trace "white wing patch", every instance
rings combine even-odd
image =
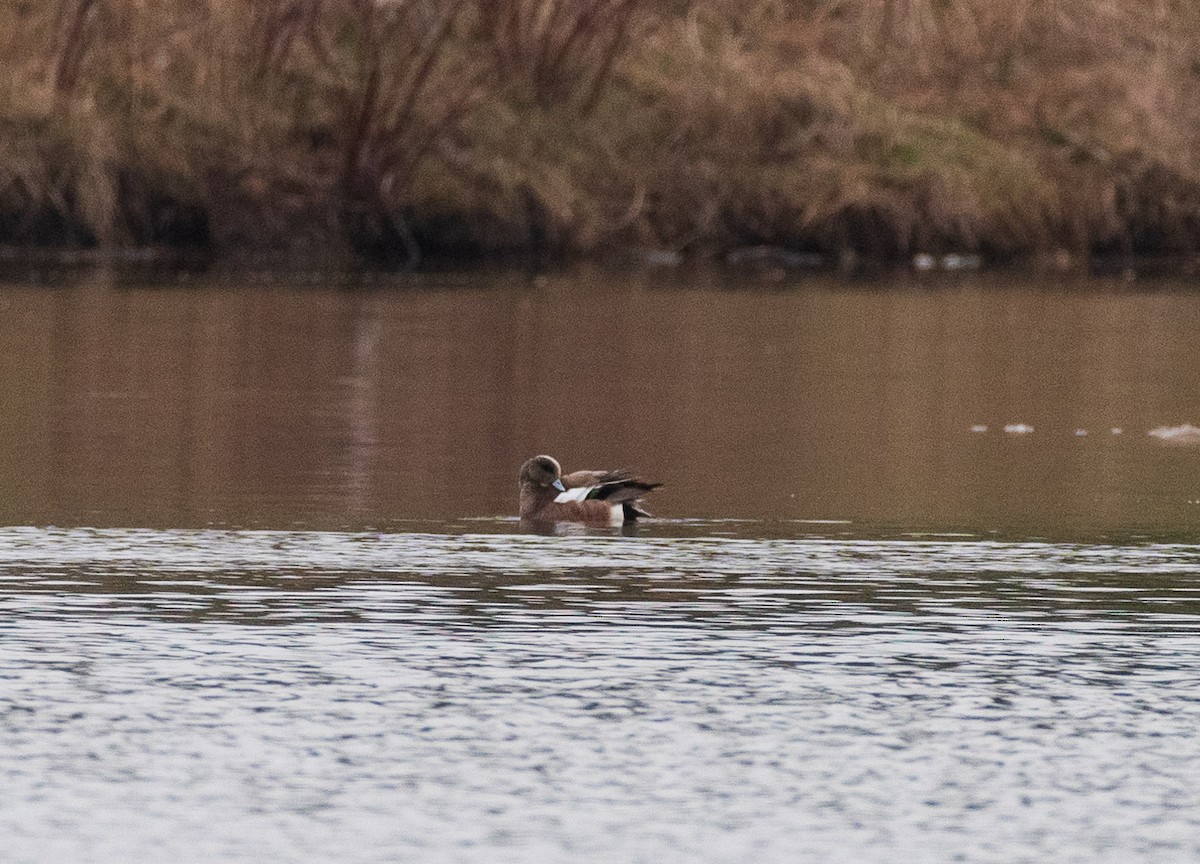
[[[569,489],[561,493],[554,499],[556,503],[562,503],[582,501],[586,499],[588,494],[596,487],[578,487]]]

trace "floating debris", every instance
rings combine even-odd
[[[1110,434],[1115,436],[1123,434],[1123,429],[1120,427],[1114,427],[1109,430]]]
[[[668,268],[680,266],[684,261],[684,257],[680,252],[670,249],[644,249],[639,252],[640,259],[646,266]]]
[[[942,268],[948,270],[978,269],[982,263],[981,256],[973,254],[947,254],[942,257],[941,262]]]
[[[1165,444],[1180,446],[1193,446],[1200,445],[1200,428],[1189,424],[1183,424],[1178,426],[1170,427],[1164,426],[1149,430],[1148,435],[1159,440]]]
[[[949,253],[939,257],[928,253],[916,253],[912,259],[912,267],[919,271],[931,271],[937,269],[949,271],[972,269],[978,269],[982,263],[982,259],[980,255]]]
[[[1004,428],[1004,433],[1012,435],[1026,435],[1034,433],[1034,427],[1028,424],[1022,423],[1007,424]]]
[[[970,432],[978,434],[984,433],[988,432],[989,428],[986,424],[977,424],[970,427]]]
[[[772,266],[790,269],[810,269],[822,267],[826,262],[825,256],[817,253],[797,252],[774,246],[752,246],[734,249],[726,255],[726,263],[732,266]]]
[[[1089,435],[1088,430],[1081,428],[1076,429],[1074,433],[1076,437],[1085,437]]]

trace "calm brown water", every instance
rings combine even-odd
[[[717,276],[620,275],[589,271],[534,280],[520,274],[361,279],[354,285],[314,277],[303,287],[255,274],[170,285],[120,282],[101,274],[82,275],[51,287],[0,286],[0,390],[4,395],[0,465],[0,524],[397,528],[407,521],[512,515],[516,467],[533,452],[551,452],[570,468],[630,465],[669,483],[654,499],[657,512],[674,518],[835,519],[855,524],[1047,534],[1099,530],[1191,530],[1200,525],[1200,448],[1164,448],[1145,433],[1161,425],[1200,424],[1200,303],[1184,286],[1052,285],[982,275],[962,282],[854,284],[816,279],[791,287],[720,281]],[[1032,425],[1032,435],[1005,435],[1005,424]]]
[[[19,862],[793,862],[1190,862],[1200,859],[1200,447],[1163,445],[1149,430],[1200,422],[1200,299],[1187,284],[1052,283],[991,275],[928,281],[769,283],[708,273],[321,277],[247,272],[166,280],[91,272],[15,276],[0,294],[0,860]],[[524,534],[514,518],[516,466],[533,452],[553,452],[570,468],[630,465],[669,483],[651,500],[660,518],[627,532]]]

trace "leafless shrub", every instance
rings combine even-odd
[[[591,112],[610,74],[613,64],[625,41],[638,0],[476,0],[478,15],[493,52],[497,73],[503,81],[525,87],[535,100],[543,104],[577,101],[583,113]]]
[[[420,256],[403,212],[418,171],[440,138],[455,127],[478,90],[478,72],[468,64],[452,62],[448,54],[449,40],[465,0],[446,0],[432,17],[412,2],[377,3],[372,0],[344,0],[335,13],[339,15],[337,26],[348,28],[357,46],[351,59],[331,70],[338,81],[334,89],[342,121],[340,185],[348,227],[358,243],[382,252],[397,241],[402,244],[410,261]]]
[[[321,20],[323,0],[256,0],[250,6],[249,41],[258,53],[257,67],[261,74],[277,74],[290,57],[297,42],[304,41],[321,51],[327,63],[330,59],[323,49]]]
[[[65,94],[71,93],[78,84],[95,32],[94,23],[103,6],[102,0],[60,0],[54,30],[57,35],[50,61],[50,76],[56,90]]]

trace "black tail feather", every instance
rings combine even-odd
[[[625,520],[632,521],[642,517],[653,518],[652,514],[645,510],[639,499],[629,502],[624,502],[622,506]]]

